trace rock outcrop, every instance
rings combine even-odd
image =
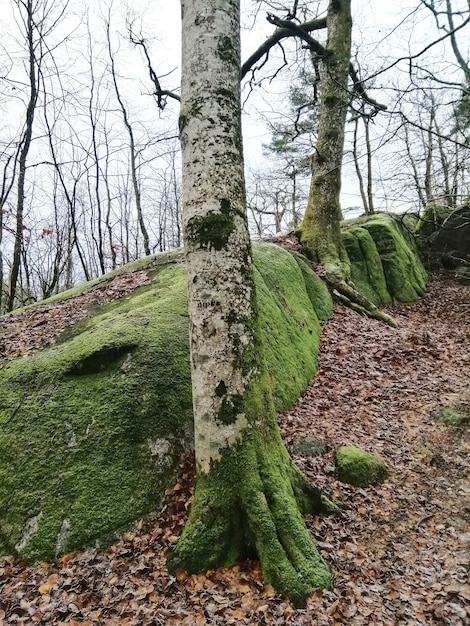
[[[90,299],[75,324],[63,324],[53,337],[46,337],[41,348],[36,344],[17,357],[0,360],[0,553],[16,553],[31,561],[48,559],[82,546],[106,543],[138,520],[158,512],[165,490],[170,486],[181,454],[192,446],[192,417],[185,268],[179,251],[146,258],[33,307],[35,312],[44,311],[43,318],[54,315],[70,313],[83,295],[98,290],[127,273],[138,272],[137,286],[127,287],[119,297]],[[332,315],[332,299],[325,284],[314,272],[306,258],[271,244],[254,244],[255,277],[265,353],[276,408],[279,412],[292,405],[313,377],[316,367],[321,321]],[[425,290],[426,276],[412,243],[394,218],[382,215],[355,222],[345,229],[345,240],[352,264],[352,275],[358,289],[380,305],[396,300],[415,301]]]

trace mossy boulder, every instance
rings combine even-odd
[[[367,229],[359,226],[354,226],[343,232],[343,240],[349,258],[351,263],[351,277],[357,290],[377,306],[390,304],[392,299],[388,291],[381,259],[374,241],[371,235]]]
[[[429,203],[426,207],[417,225],[417,230],[421,236],[427,238],[440,228],[453,211],[453,208],[446,205],[441,205],[434,203]]]
[[[388,476],[387,468],[383,460],[372,454],[352,446],[344,446],[335,451],[335,463],[340,481],[359,487],[364,487],[382,482]]]
[[[417,247],[414,239],[410,232],[404,227],[399,217],[384,213],[380,213],[347,222],[344,226],[344,234],[353,258],[358,259],[359,249],[362,254],[365,243],[364,235],[359,234],[359,227],[367,231],[375,244],[382,266],[387,291],[391,299],[401,302],[415,302],[425,293],[428,279],[427,274],[420,260]],[[361,268],[361,263],[356,261],[356,266],[355,270],[358,290],[369,289],[367,279],[369,268],[375,266],[368,261]],[[361,243],[353,245],[351,238],[361,236]],[[382,295],[377,297],[384,297],[382,285],[379,290]]]
[[[16,552],[28,561],[48,559],[81,546],[107,542],[142,517],[158,512],[165,489],[171,484],[180,454],[193,444],[185,269],[179,252],[140,260],[130,268],[146,272],[151,282],[106,305],[97,306],[85,320],[71,327],[52,345],[30,355],[0,362],[0,554]],[[307,266],[302,269],[291,254],[272,244],[254,245],[255,276],[266,360],[277,411],[282,411],[292,404],[309,382],[315,372],[320,328],[312,300],[313,271]],[[104,283],[106,276],[44,303],[65,299]]]

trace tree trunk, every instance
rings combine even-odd
[[[168,559],[171,571],[180,568],[193,572],[232,564],[248,555],[258,554],[265,579],[297,604],[302,604],[314,587],[328,587],[331,575],[313,544],[299,510],[325,510],[329,504],[308,482],[291,460],[280,437],[260,345],[250,245],[246,216],[240,113],[239,0],[183,0],[183,72],[180,128],[183,157],[183,219],[188,281],[191,356],[197,473],[196,491],[189,518],[174,552]]]
[[[327,13],[328,39],[322,59],[323,65],[321,83],[321,95],[317,144],[311,161],[312,177],[307,207],[301,227],[301,241],[307,254],[314,260],[324,265],[326,282],[343,297],[342,302],[355,310],[394,326],[395,320],[381,311],[355,289],[350,279],[350,262],[342,241],[340,224],[342,219],[340,200],[342,161],[344,148],[345,125],[349,99],[348,82],[350,67],[351,35],[352,26],[351,11],[351,0],[330,0]]]
[[[29,0],[23,4],[26,14],[24,20],[26,32],[28,55],[29,97],[26,112],[25,128],[19,154],[19,167],[17,193],[16,222],[13,255],[8,280],[6,310],[10,311],[14,308],[17,286],[21,263],[23,244],[23,233],[24,225],[23,221],[25,198],[26,167],[28,155],[32,140],[34,118],[38,95],[37,78],[36,74],[40,60],[36,58],[34,32],[36,27],[34,21],[34,8],[32,0]]]
[[[360,115],[357,115],[354,120],[353,148],[353,155],[354,163],[358,180],[361,197],[365,215],[369,214],[368,199],[365,192],[364,183],[359,161],[358,146],[358,131]]]
[[[369,214],[374,214],[375,210],[373,194],[373,185],[372,162],[372,153],[370,137],[370,117],[364,117],[363,119],[365,127],[365,136],[367,156],[367,188],[368,202]]]
[[[312,178],[308,202],[301,228],[301,241],[314,259],[321,262],[327,270],[338,277],[344,278],[349,276],[349,262],[341,239],[340,224],[342,217],[340,202],[341,178],[341,170],[344,146],[344,137],[346,117],[348,105],[348,79],[349,75],[352,25],[350,0],[330,0],[327,15],[328,38],[323,59],[318,137],[315,151],[311,160]]]

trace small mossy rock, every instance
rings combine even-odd
[[[441,421],[447,425],[456,427],[465,426],[470,423],[470,413],[462,410],[446,406],[441,406],[432,412],[431,414],[434,419]]]
[[[324,454],[326,450],[326,444],[321,440],[310,437],[306,437],[295,441],[290,447],[291,453],[295,455],[300,455],[310,457],[320,456]]]
[[[367,229],[359,226],[353,226],[342,233],[343,241],[349,258],[351,263],[351,278],[357,290],[377,306],[382,306],[390,304],[392,299],[388,291],[385,277],[380,256],[374,241]]]
[[[352,446],[342,446],[335,453],[335,461],[340,481],[350,484],[357,487],[364,487],[382,482],[386,478],[388,474],[386,466],[383,460],[372,454]]]
[[[55,344],[23,357],[0,361],[0,555],[18,552],[23,559],[30,561],[55,558],[58,554],[88,545],[105,544],[139,519],[158,512],[165,490],[171,485],[180,454],[192,446],[192,412],[185,269],[180,252],[152,256],[113,272],[112,276],[132,270],[146,271],[151,283],[107,304],[95,308],[88,318],[76,324],[58,338]],[[320,327],[300,266],[289,252],[271,244],[254,245],[255,278],[267,367],[278,412],[290,406],[312,379],[316,366]],[[85,292],[110,280],[108,275],[38,305],[47,304]]]

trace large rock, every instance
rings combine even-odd
[[[446,207],[442,208],[431,206],[426,209],[419,230],[421,253],[428,267],[435,269],[441,267],[448,269],[455,269],[459,267],[468,267],[470,263],[470,205],[465,205],[452,211]],[[463,264],[452,262],[456,259],[463,259]]]
[[[413,237],[405,227],[399,217],[384,212],[345,222],[343,229],[343,236],[352,267],[352,276],[358,290],[377,304],[387,304],[391,299],[401,302],[415,302],[425,293],[428,278],[425,270],[419,258],[417,246]],[[366,230],[370,238],[364,234],[362,230]],[[380,258],[381,268],[376,259]]]
[[[185,273],[181,252],[152,256],[38,305],[46,307],[59,299],[66,300],[107,284],[111,277],[133,271],[145,272],[147,283],[121,298],[89,311],[87,317],[61,334],[54,344],[22,358],[0,361],[0,553],[18,552],[25,560],[47,559],[81,546],[106,542],[138,519],[156,513],[173,478],[180,454],[192,446],[192,414]],[[277,411],[287,409],[303,391],[315,373],[320,330],[319,319],[327,319],[333,310],[330,294],[304,257],[292,254],[273,244],[254,245],[255,278],[266,361]],[[381,215],[354,222],[344,236],[351,257],[353,276],[359,288],[382,305],[392,299],[414,301],[424,292],[427,278],[417,256],[413,240],[402,231],[398,222],[389,216]]]
[[[360,226],[353,226],[343,232],[343,239],[349,259],[351,263],[351,277],[357,290],[377,306],[390,304],[392,299],[387,289],[387,285],[381,259],[374,241],[371,235],[367,229]]]
[[[180,454],[192,445],[192,411],[189,358],[185,268],[177,254],[159,259],[149,258],[140,262],[139,269],[147,272],[151,284],[138,288],[126,297],[96,308],[86,319],[62,333],[56,344],[24,357],[0,363],[0,553],[18,552],[26,560],[46,559],[81,546],[106,542],[139,518],[158,512],[165,489],[171,484]],[[266,360],[278,412],[291,405],[310,381],[315,371],[320,329],[312,301],[311,283],[318,283],[309,266],[300,267],[291,254],[272,244],[254,245],[255,274]],[[96,286],[109,278],[104,278],[60,296],[65,299]],[[320,288],[324,301],[330,295]]]

